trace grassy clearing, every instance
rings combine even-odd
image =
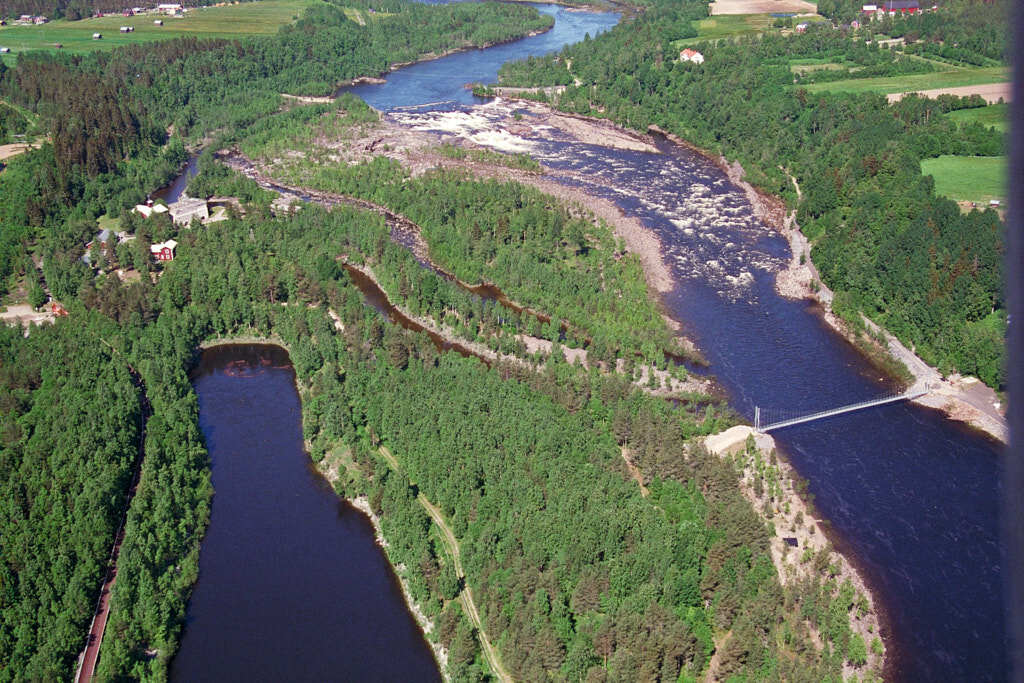
[[[790,60],[790,71],[795,74],[803,74],[816,71],[829,70],[840,70],[844,68],[857,66],[856,64],[850,63],[843,63],[820,61],[811,62],[810,60]],[[811,63],[801,63],[803,62],[809,62]]]
[[[97,227],[99,231],[105,230],[109,230],[116,233],[121,230],[121,225],[120,218],[105,214],[97,219]]]
[[[966,157],[946,155],[922,161],[921,166],[923,175],[930,175],[934,177],[936,194],[963,201],[986,202],[992,199],[1006,199],[1007,161],[1006,156],[994,157]]]
[[[773,18],[768,14],[752,14],[750,15],[721,15],[694,22],[694,26],[698,32],[698,37],[677,40],[673,42],[673,46],[680,49],[688,45],[707,40],[714,40],[764,32],[770,28]]]
[[[804,87],[810,92],[852,92],[856,93],[875,92],[884,94],[1005,82],[1010,79],[1010,71],[1007,66],[967,69],[960,69],[943,72],[886,77],[855,79],[811,84]]]
[[[993,127],[1000,131],[1005,132],[1009,130],[1008,118],[1009,114],[1009,104],[995,104],[984,107],[953,111],[946,115],[961,125],[976,122],[988,127]]]
[[[55,43],[63,44],[63,51],[81,53],[96,50],[109,50],[122,45],[161,40],[183,36],[238,38],[247,36],[274,34],[282,26],[292,22],[309,6],[321,0],[263,0],[231,6],[198,8],[190,9],[185,16],[179,18],[150,14],[127,17],[117,15],[73,21],[59,20],[38,26],[10,26],[0,28],[0,46],[11,48],[11,52],[2,56],[9,62],[19,52],[34,50],[55,50]],[[118,29],[122,26],[134,26],[134,32],[121,34]],[[155,19],[163,19],[164,25],[159,27],[154,24]],[[102,33],[102,40],[92,39],[93,33]]]

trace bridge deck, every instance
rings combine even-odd
[[[773,430],[817,420],[823,419],[837,415],[900,401],[913,399],[928,393],[928,389],[913,388],[901,394],[861,402],[823,411],[813,413],[764,425],[759,424],[760,409],[756,410],[755,431],[763,433]]]

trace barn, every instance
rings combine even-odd
[[[156,260],[164,262],[173,260],[175,254],[175,250],[178,243],[172,239],[165,242],[152,244],[150,248],[151,253]]]
[[[882,6],[883,10],[891,16],[897,14],[915,14],[921,12],[918,0],[885,0]]]

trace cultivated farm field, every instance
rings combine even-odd
[[[779,13],[810,14],[817,13],[817,5],[803,0],[718,0],[710,4],[710,12],[711,16],[724,15],[766,14]]]
[[[856,79],[817,83],[804,86],[809,92],[851,92],[855,93],[874,92],[885,94],[923,91],[1008,82],[1011,76],[1009,67],[999,66],[952,70],[941,72],[884,77]]]
[[[273,34],[282,26],[295,20],[309,6],[322,0],[262,0],[219,7],[192,8],[182,17],[173,17],[156,14],[144,14],[128,17],[119,14],[76,21],[58,20],[37,26],[14,26],[0,27],[0,46],[10,48],[11,52],[3,55],[5,60],[12,60],[16,53],[33,50],[56,50],[55,44],[60,43],[63,51],[79,53],[95,50],[109,50],[122,45],[187,36],[206,38],[240,38],[245,36]],[[120,26],[134,26],[133,33],[119,33]],[[102,39],[94,40],[93,33],[102,33]],[[163,20],[163,27],[153,24],[156,19]]]

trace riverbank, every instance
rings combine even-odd
[[[914,387],[927,388],[929,393],[914,399],[914,403],[941,411],[948,419],[965,423],[1004,444],[1008,443],[1009,431],[1005,416],[1005,406],[996,392],[976,378],[953,374],[945,376],[936,368],[931,366],[887,330],[861,314],[861,322],[869,334],[861,335],[834,312],[832,305],[834,295],[821,278],[810,257],[810,243],[795,221],[795,210],[785,215],[782,222],[766,223],[778,230],[789,242],[792,254],[789,264],[776,276],[776,291],[782,296],[794,299],[811,299],[820,305],[822,319],[834,330],[870,358],[874,352],[883,354],[906,370]],[[760,193],[741,178],[737,183],[749,192]],[[799,196],[799,187],[793,178]]]
[[[776,292],[787,298],[813,300],[820,306],[819,313],[824,322],[885,373],[916,387],[929,388],[930,392],[913,400],[920,405],[939,410],[949,419],[965,423],[1004,444],[1008,442],[1008,428],[1005,418],[1005,406],[997,393],[974,378],[952,375],[945,377],[935,368],[929,365],[884,328],[862,316],[862,323],[870,334],[860,334],[834,312],[832,307],[833,293],[824,283],[810,257],[810,243],[795,221],[795,211],[789,211],[781,198],[763,192],[744,179],[745,173],[741,164],[703,149],[655,125],[649,126],[647,136],[601,118],[559,112],[549,105],[508,93],[504,98],[524,104],[532,111],[540,110],[548,114],[588,122],[655,145],[651,133],[709,161],[745,193],[754,214],[769,227],[779,232],[790,243],[791,255],[789,263],[776,274]],[[672,285],[670,280],[659,291],[668,291]],[[801,188],[793,181],[799,198]]]
[[[928,388],[930,392],[913,400],[917,404],[939,410],[950,419],[968,424],[1004,444],[1008,443],[1009,431],[1005,416],[1005,407],[996,392],[975,378],[954,374],[947,377],[928,364],[887,330],[861,314],[862,323],[870,334],[862,336],[834,312],[832,305],[834,294],[823,281],[810,256],[810,243],[796,222],[796,210],[787,212],[784,200],[763,192],[744,179],[743,165],[711,153],[655,126],[649,128],[669,141],[704,157],[725,173],[731,181],[744,191],[756,216],[787,239],[791,252],[790,262],[776,274],[776,292],[782,296],[793,299],[810,299],[819,304],[821,317],[827,325],[856,347],[870,360],[891,374],[900,376],[904,367],[911,378],[913,387]],[[795,179],[791,177],[799,199],[801,191]],[[887,359],[893,361],[897,367],[888,367]],[[876,353],[887,357],[879,362]]]
[[[372,269],[365,265],[358,267],[346,263],[347,268],[360,274],[376,286],[387,305],[403,318],[434,336],[435,342],[449,345],[454,350],[471,354],[487,364],[501,362],[513,363],[535,371],[541,370],[541,363],[535,363],[517,356],[495,352],[483,344],[462,339],[451,329],[432,320],[418,316],[391,301]],[[721,394],[710,379],[688,375],[685,381],[672,377],[668,372],[644,366],[640,370],[638,379],[629,378],[635,387],[653,396],[661,398],[680,398],[690,394]],[[542,356],[549,356],[555,345],[550,341],[522,334],[517,336],[529,353],[535,356],[539,351]],[[587,351],[583,349],[573,349],[560,346],[565,361],[570,364],[579,364],[585,369],[590,369]],[[625,362],[618,358],[615,372],[621,375],[625,374]],[[655,388],[651,387],[651,372],[653,372]],[[602,371],[609,372],[608,368],[600,367]]]
[[[424,634],[445,681],[450,681],[447,671],[448,653],[446,648],[439,642],[429,637],[435,627],[434,623],[427,617],[420,606],[415,601],[411,593],[405,574],[405,567],[401,565],[392,565],[399,582],[407,607]],[[383,533],[379,518],[373,510],[367,497],[361,496],[347,500],[353,507],[365,515],[370,521],[374,529],[377,544],[386,552],[388,543]],[[337,478],[336,473],[333,479],[320,463],[317,468],[332,484]]]
[[[867,652],[866,664],[859,667],[844,662],[843,673],[844,680],[865,675],[868,670],[880,676],[885,671],[886,649],[882,641],[882,622],[877,601],[860,572],[845,554],[836,550],[829,538],[830,530],[826,523],[816,516],[812,508],[798,492],[799,475],[784,458],[778,457],[774,440],[770,435],[756,433],[748,426],[741,425],[705,438],[705,446],[710,452],[733,461],[740,473],[740,486],[744,496],[771,531],[770,551],[781,585],[791,587],[807,579],[834,582],[835,592],[847,581],[855,591],[854,605],[848,610],[850,630],[863,639]],[[757,455],[753,457],[747,445],[751,439]],[[821,634],[816,634],[815,643],[822,643]]]

